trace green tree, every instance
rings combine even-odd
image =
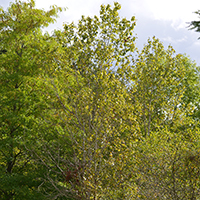
[[[200,117],[199,103],[200,99],[200,91],[199,72],[199,68],[200,67],[196,66],[196,63],[191,61],[188,57],[185,56],[184,55],[182,60],[184,64],[184,66],[186,70],[186,75],[183,80],[183,84],[185,88],[185,91],[182,99],[184,106],[182,106],[183,109],[189,105],[193,107],[194,107],[194,112],[190,113],[187,114],[192,116],[191,117],[196,120],[199,121]]]
[[[195,29],[196,32],[200,32],[200,21],[194,21],[190,22],[190,26],[189,24],[190,29]],[[199,10],[195,12],[195,14],[200,15],[200,10]],[[200,37],[198,38],[199,40],[200,38]]]
[[[199,82],[198,68],[188,57],[176,53],[170,45],[166,51],[161,42],[154,37],[144,47],[140,53],[136,48],[134,32],[135,18],[128,20],[119,16],[120,5],[115,2],[114,7],[101,5],[100,17],[82,17],[78,24],[65,24],[63,30],[55,30],[52,35],[42,33],[42,28],[55,21],[58,12],[61,8],[54,6],[48,11],[34,8],[36,3],[32,0],[27,3],[19,1],[11,4],[7,11],[0,9],[0,80],[1,84],[0,91],[1,97],[0,106],[1,110],[0,117],[0,179],[0,199],[7,199],[128,199],[197,199],[199,192],[199,127],[198,122]]]
[[[52,102],[52,109],[57,117],[56,125],[58,134],[62,137],[51,140],[52,144],[43,139],[40,153],[34,147],[31,152],[47,167],[46,180],[49,184],[48,196],[77,199],[133,199],[142,195],[141,190],[148,194],[148,189],[140,185],[135,179],[144,166],[141,154],[137,149],[145,148],[145,142],[149,143],[149,137],[156,137],[161,133],[165,134],[165,129],[169,129],[170,134],[182,134],[181,130],[186,124],[181,121],[190,122],[185,118],[185,114],[192,114],[191,103],[195,103],[192,99],[188,99],[192,81],[193,67],[188,58],[175,52],[171,46],[166,50],[161,42],[155,38],[151,39],[138,56],[133,56],[136,51],[133,30],[135,24],[134,17],[132,22],[125,19],[119,19],[118,12],[120,6],[116,3],[113,9],[109,6],[101,6],[100,17],[88,18],[82,17],[77,26],[72,23],[64,26],[64,31],[54,31],[54,37],[65,53],[59,60],[59,69],[46,81],[48,95]],[[153,160],[147,159],[147,163],[152,167]],[[159,179],[156,181],[162,180],[162,173],[158,170]],[[147,177],[144,184],[149,184]],[[163,140],[163,144],[170,138],[166,136],[167,140]],[[155,153],[156,149],[152,149],[151,153]],[[138,195],[135,188],[139,189]],[[150,172],[148,178],[152,178]]]
[[[61,11],[61,8],[54,6],[51,10],[47,11],[34,8],[35,2],[32,0],[27,3],[19,1],[11,4],[7,11],[0,9],[0,34],[1,48],[3,52],[0,56],[1,69],[0,70],[0,80],[1,84],[0,91],[0,106],[1,110],[0,117],[0,130],[1,134],[0,139],[0,177],[1,181],[0,186],[0,199],[45,199],[37,191],[37,187],[43,182],[37,177],[42,177],[43,171],[42,166],[38,166],[31,157],[30,153],[26,150],[25,145],[37,145],[37,141],[34,140],[34,136],[37,136],[44,122],[41,121],[43,112],[48,106],[47,96],[45,96],[43,82],[45,75],[52,73],[57,65],[55,58],[58,53],[52,39],[50,42],[48,34],[43,35],[41,29],[47,26],[54,21],[58,11]]]
[[[135,20],[120,19],[118,12],[120,6],[117,2],[112,9],[110,5],[105,6],[101,6],[100,17],[88,18],[82,17],[77,26],[72,23],[64,26],[64,31],[55,31],[54,36],[61,45],[66,53],[63,60],[67,60],[69,64],[60,62],[60,68],[48,84],[51,95],[51,99],[57,99],[58,103],[54,108],[62,122],[58,132],[63,135],[63,139],[57,143],[58,149],[50,148],[46,144],[44,154],[37,154],[38,158],[53,171],[56,169],[54,177],[48,174],[48,178],[52,183],[52,189],[58,196],[69,197],[76,199],[131,199],[135,193],[134,187],[134,183],[129,176],[131,172],[131,156],[132,150],[130,145],[132,140],[136,138],[134,123],[135,118],[132,111],[134,108],[129,97],[129,92],[126,84],[132,72],[130,66],[132,55],[135,51],[135,38],[133,35],[133,29],[135,25]],[[73,157],[68,157],[64,154],[58,154],[69,140],[72,146]],[[48,148],[49,156],[46,153]]]
[[[200,136],[199,132],[199,128],[193,126],[195,122],[189,119],[185,119],[185,122],[182,122],[188,124],[189,120],[191,124],[183,130],[179,130],[173,131],[167,127],[163,129],[152,134],[143,141],[139,143],[135,149],[138,155],[136,159],[136,166],[135,170],[138,175],[137,179],[138,193],[138,199],[184,199],[182,200],[191,199],[199,199],[199,189],[200,181],[199,177],[200,173],[199,152],[199,140]],[[181,123],[177,121],[177,124]]]
[[[138,57],[134,72],[134,76],[133,87],[137,88],[133,96],[135,106],[137,106],[137,119],[140,126],[143,137],[136,143],[134,141],[135,151],[135,166],[134,171],[137,175],[136,181],[138,194],[136,199],[197,199],[199,196],[199,176],[200,168],[198,160],[199,152],[199,133],[198,122],[195,122],[190,116],[195,114],[197,108],[199,91],[197,90],[199,77],[196,65],[185,56],[180,54],[176,55],[172,47],[165,50],[163,45],[157,39],[153,38],[153,40],[148,40],[148,43],[141,52]]]
[[[180,115],[179,111],[180,111],[179,107],[182,102],[182,98],[185,91],[185,86],[184,81],[186,74],[186,69],[183,56],[179,54],[176,56],[174,50],[170,45],[166,51],[163,45],[158,39],[154,38],[151,41],[149,38],[147,46],[146,44],[138,57],[133,68],[133,86],[132,86],[135,91],[132,95],[133,102],[137,108],[135,115],[137,115],[137,120],[141,130],[143,136],[150,135],[151,131],[159,130],[163,126],[167,123],[171,123],[175,117]]]

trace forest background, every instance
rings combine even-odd
[[[135,17],[128,19],[119,17],[120,4],[116,2],[112,5],[101,5],[99,17],[82,17],[77,24],[72,23],[64,24],[63,30],[55,30],[52,34],[42,32],[43,28],[54,22],[58,15],[64,8],[53,6],[47,11],[35,8],[35,2],[33,0],[26,2],[16,1],[6,10],[0,8],[0,86],[0,133],[0,197],[7,200],[40,199],[134,199],[200,199],[199,120],[200,116],[199,107],[199,67],[185,55],[177,54],[171,45],[166,50],[163,44],[157,37],[149,38],[142,51],[136,48],[137,41],[134,30],[136,23]],[[190,27],[199,29],[199,21],[192,21]]]

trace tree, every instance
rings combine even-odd
[[[42,166],[38,166],[31,157],[30,153],[26,150],[24,145],[30,143],[36,145],[38,141],[34,140],[34,136],[37,136],[43,122],[41,120],[43,110],[48,108],[48,103],[44,91],[44,87],[40,87],[46,74],[50,74],[54,71],[56,66],[55,58],[57,51],[52,39],[50,44],[48,34],[42,35],[41,28],[46,26],[55,21],[58,11],[61,11],[61,8],[54,6],[51,10],[47,11],[34,8],[35,2],[32,0],[27,3],[19,1],[11,4],[7,11],[0,9],[0,34],[1,48],[0,61],[1,63],[0,78],[1,85],[0,90],[1,97],[0,106],[1,110],[0,117],[1,146],[0,147],[0,176],[1,180],[0,187],[0,199],[44,199],[44,196],[38,193],[36,188],[41,184],[41,180],[37,178],[42,176],[43,170]]]
[[[132,95],[132,99],[134,99],[134,105],[137,107],[135,115],[137,115],[137,120],[141,130],[143,136],[151,135],[151,131],[155,131],[160,129],[160,128],[174,119],[176,115],[180,115],[179,110],[185,90],[185,85],[183,81],[186,75],[186,69],[183,56],[179,54],[176,56],[174,50],[170,45],[166,51],[163,45],[159,40],[154,37],[151,41],[149,38],[147,46],[146,44],[143,49],[139,55],[133,70],[134,72],[132,80],[133,80],[132,90],[136,91]]]
[[[167,127],[153,134],[142,142],[140,142],[136,148],[136,152],[138,152],[136,160],[136,166],[135,170],[138,175],[137,181],[138,191],[138,199],[184,199],[182,200],[191,199],[199,199],[199,187],[200,181],[199,176],[200,172],[199,159],[199,128],[193,127],[194,121],[190,120],[191,125],[183,130],[170,131]],[[186,123],[187,125],[189,119],[186,119],[186,121],[180,123]]]
[[[135,164],[134,173],[137,174],[136,182],[137,188],[137,199],[197,199],[199,196],[199,176],[200,168],[198,160],[199,152],[199,137],[200,139],[198,124],[191,116],[195,115],[197,106],[199,92],[198,85],[199,77],[195,64],[189,60],[186,56],[180,54],[176,55],[174,50],[170,46],[166,51],[161,43],[157,39],[153,38],[153,40],[148,40],[148,44],[144,46],[144,48],[139,55],[135,69],[133,87],[137,88],[133,96],[135,106],[137,106],[137,118],[143,136],[135,145]]]
[[[47,85],[49,86],[48,91],[51,95],[50,99],[57,99],[58,103],[54,109],[62,122],[58,131],[63,138],[57,142],[57,149],[43,145],[45,148],[44,154],[38,154],[33,148],[32,151],[44,165],[51,169],[52,174],[48,173],[47,178],[52,184],[52,190],[60,197],[79,199],[101,199],[116,198],[130,199],[135,193],[133,181],[129,177],[131,170],[131,156],[132,150],[130,145],[130,141],[135,139],[134,128],[134,118],[132,110],[135,108],[130,104],[129,93],[126,83],[131,72],[130,67],[132,54],[135,50],[133,31],[135,20],[120,19],[118,12],[120,5],[115,3],[113,10],[110,5],[105,6],[101,6],[100,17],[88,18],[83,17],[79,22],[77,28],[73,23],[64,26],[64,31],[55,31],[54,36],[61,45],[66,53],[63,60],[67,60],[69,64],[60,62],[60,68],[55,74]],[[64,148],[65,144],[71,143],[72,157],[67,157],[65,152],[60,154]],[[49,152],[48,157],[46,152]]]
[[[187,124],[177,123],[183,120],[183,115],[192,113],[191,105],[192,99],[186,100],[191,87],[191,78],[196,72],[191,69],[195,68],[184,55],[176,54],[170,45],[167,50],[157,38],[149,39],[147,44],[136,59],[132,56],[136,50],[134,46],[134,38],[127,43],[123,41],[132,36],[131,30],[133,26],[129,25],[123,26],[125,19],[119,20],[116,12],[120,5],[116,4],[113,10],[109,7],[101,7],[100,16],[101,22],[97,17],[91,18],[82,17],[77,27],[73,23],[64,26],[64,32],[56,31],[54,36],[66,52],[65,59],[70,62],[66,65],[60,64],[60,69],[51,81],[48,91],[52,94],[51,99],[59,99],[55,109],[62,122],[59,132],[63,135],[63,140],[65,144],[70,142],[72,146],[73,157],[67,158],[59,154],[59,158],[55,163],[56,157],[64,145],[62,141],[58,141],[58,152],[46,145],[45,147],[49,152],[48,158],[45,154],[37,156],[41,161],[45,160],[45,164],[52,170],[56,166],[55,177],[49,176],[56,193],[61,196],[87,199],[92,198],[123,198],[132,199],[136,193],[135,176],[131,174],[134,168],[133,163],[138,166],[132,158],[140,158],[140,153],[134,155],[134,147],[138,145],[136,141],[148,141],[150,135],[154,135],[167,127],[174,134]],[[65,172],[67,181],[63,184],[62,179],[57,177],[62,177]],[[122,189],[112,191],[117,187]],[[140,167],[144,166],[140,162]],[[112,33],[116,31],[116,35]]]
[[[128,20],[119,16],[120,5],[115,2],[114,7],[101,5],[100,17],[82,17],[78,24],[65,24],[63,30],[55,30],[52,35],[42,33],[42,28],[55,21],[58,11],[63,10],[55,6],[49,11],[37,9],[33,0],[27,3],[19,1],[11,4],[7,11],[0,9],[0,60],[1,64],[0,75],[0,81],[2,85],[0,89],[1,98],[0,105],[1,110],[0,117],[1,144],[0,149],[0,199],[7,199],[97,199],[194,199],[199,197],[199,126],[198,122],[199,84],[198,67],[184,55],[176,54],[170,45],[166,51],[161,42],[154,37],[150,39],[141,52],[136,49],[134,32],[135,18]]]
[[[199,32],[200,32],[200,21],[194,21],[190,22],[189,28],[190,26],[191,28],[189,29],[197,29],[194,31]],[[200,10],[199,10],[194,13],[200,15]],[[198,39],[199,39],[199,38],[198,37]]]

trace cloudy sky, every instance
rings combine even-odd
[[[137,20],[137,25],[135,29],[135,34],[136,32],[138,38],[137,43],[138,48],[141,49],[146,42],[149,37],[155,36],[161,40],[166,48],[169,44],[173,46],[177,53],[184,53],[187,55],[199,65],[200,65],[200,40],[197,40],[200,34],[192,30],[188,30],[188,26],[187,22],[191,22],[193,20],[200,20],[196,14],[194,14],[194,11],[200,10],[200,0],[118,0],[122,7],[120,14],[121,17],[131,18],[131,16],[135,16]],[[36,7],[41,8],[48,9],[50,5],[54,5],[55,4],[59,6],[68,8],[64,13],[60,14],[60,18],[58,18],[57,23],[49,27],[49,31],[55,28],[62,28],[63,22],[76,22],[80,19],[81,15],[91,16],[98,15],[101,4],[109,4],[113,5],[113,0],[36,0]],[[4,7],[5,10],[8,6],[11,0],[0,0],[0,5]]]

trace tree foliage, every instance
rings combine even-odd
[[[32,0],[27,3],[19,1],[11,4],[7,11],[0,9],[0,61],[1,65],[0,74],[1,113],[0,118],[1,143],[0,148],[0,195],[1,199],[116,199],[197,199],[199,195],[199,126],[198,122],[199,100],[199,78],[198,67],[187,56],[179,54],[170,46],[166,50],[161,42],[156,38],[149,39],[140,52],[135,46],[136,37],[134,33],[136,21],[134,16],[130,20],[119,17],[120,4],[115,2],[113,7],[106,5],[101,6],[99,16],[89,17],[82,16],[77,24],[72,23],[64,24],[63,30],[55,30],[51,35],[42,32],[42,28],[54,22],[61,8],[54,6],[48,11],[35,8],[35,2]]]
[[[195,29],[196,32],[200,32],[200,21],[191,21],[189,27],[192,27],[189,29]],[[200,10],[199,10],[195,12],[195,14],[200,15]],[[199,38],[198,37],[198,39],[199,39]]]
[[[37,141],[33,140],[33,136],[37,136],[40,125],[41,112],[48,108],[46,98],[42,84],[42,78],[45,74],[49,74],[53,70],[54,66],[48,67],[54,62],[55,52],[55,48],[52,43],[48,42],[48,35],[43,35],[41,31],[41,27],[46,26],[54,21],[54,17],[61,8],[55,7],[47,12],[39,9],[34,8],[35,4],[33,0],[28,3],[17,1],[11,4],[6,12],[1,7],[0,14],[0,33],[1,47],[4,53],[0,55],[1,68],[0,73],[0,79],[1,85],[0,89],[1,97],[0,106],[1,110],[0,119],[1,144],[0,149],[0,157],[1,169],[0,167],[1,184],[0,195],[1,199],[37,199],[41,198],[36,188],[41,183],[40,176],[42,176],[43,168],[35,164],[30,155],[26,150],[24,145],[27,141],[31,141],[33,146]]]

